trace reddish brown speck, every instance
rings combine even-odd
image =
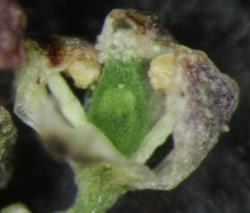
[[[127,17],[128,17],[138,24],[138,25],[142,27],[144,33],[148,30],[158,30],[160,25],[159,22],[158,18],[154,16],[150,13],[146,12],[141,12],[143,13],[136,12],[132,10],[133,11],[127,11]]]
[[[70,154],[70,150],[69,149],[64,141],[58,137],[54,135],[46,137],[46,139],[49,149],[53,152],[59,155],[60,156],[64,157],[69,155]]]
[[[47,52],[50,62],[52,66],[55,66],[60,64],[62,60],[61,61],[62,55],[62,45],[61,41],[57,38],[52,36],[40,36],[36,38],[36,39],[41,48],[45,50]]]

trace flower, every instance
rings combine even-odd
[[[70,212],[80,212],[81,208],[88,212],[101,212],[110,207],[117,197],[127,190],[136,189],[152,189],[169,190],[175,187],[192,173],[201,163],[211,149],[217,143],[221,133],[229,130],[228,123],[237,106],[239,89],[235,81],[219,71],[217,67],[211,62],[205,53],[187,48],[176,43],[172,37],[165,30],[162,34],[158,20],[152,15],[144,14],[134,10],[113,10],[107,17],[95,47],[79,39],[54,36],[45,39],[31,40],[27,41],[27,46],[29,63],[17,72],[15,112],[23,121],[35,129],[41,136],[45,144],[52,153],[74,161],[73,165],[77,173],[80,193],[76,204]],[[146,163],[160,145],[164,144],[171,133],[174,141],[174,147],[168,155],[154,168],[149,168]],[[92,95],[83,106],[74,94],[62,74],[63,72],[72,77],[76,85]]]

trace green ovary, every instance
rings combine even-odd
[[[119,151],[127,156],[129,156],[136,151],[148,130],[149,122],[149,108],[147,100],[144,82],[141,75],[143,67],[141,62],[133,60],[126,62],[110,60],[111,61],[106,62],[104,68],[102,76],[95,90],[87,113],[89,120],[102,130],[105,135],[109,138]]]
[[[113,122],[115,124],[119,126],[123,125],[124,122],[128,123],[132,123],[133,115],[131,118],[131,112],[133,112],[136,104],[134,95],[131,92],[114,89],[110,89],[104,93],[100,102],[99,108],[97,109],[99,114],[103,120],[109,120]]]

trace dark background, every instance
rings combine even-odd
[[[148,190],[128,193],[120,198],[116,204],[107,212],[114,213],[197,213],[244,213],[250,212],[250,119],[249,113],[250,106],[250,1],[244,0],[101,0],[19,0],[28,17],[27,36],[38,34],[51,34],[70,35],[84,37],[91,41],[95,41],[95,37],[100,31],[105,16],[113,8],[134,8],[152,11],[159,16],[163,24],[175,37],[179,42],[192,48],[204,50],[220,69],[235,79],[239,83],[241,93],[240,104],[231,122],[231,130],[228,134],[222,135],[218,144],[211,152],[199,169],[194,172],[189,178],[172,191],[152,191]],[[73,203],[76,193],[76,186],[74,182],[73,173],[67,163],[53,160],[44,150],[34,133],[19,120],[14,118],[19,130],[19,136],[15,151],[15,172],[9,187],[5,190],[0,192],[0,207],[16,201],[23,201],[34,213],[47,213],[67,208]],[[12,109],[13,99],[12,84],[13,74],[6,72],[0,72],[0,100]]]

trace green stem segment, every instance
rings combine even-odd
[[[97,164],[89,165],[85,167],[78,164],[74,164],[74,167],[78,184],[78,194],[76,202],[74,205],[67,213],[77,213],[81,212],[90,213],[103,213],[112,206],[119,196],[129,190],[128,187],[121,185],[115,183],[116,173],[110,165],[106,163],[101,163]]]

